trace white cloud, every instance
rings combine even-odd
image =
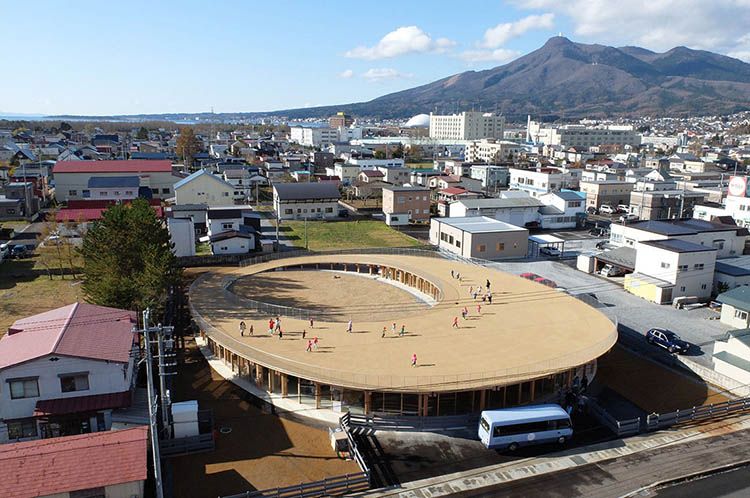
[[[350,69],[347,69],[343,71],[337,75],[341,78],[348,79],[352,78],[354,75],[354,71]]]
[[[520,55],[520,52],[513,50],[501,48],[490,50],[468,50],[461,53],[459,57],[464,60],[471,63],[482,62],[502,62],[500,63],[508,62],[516,58]]]
[[[426,33],[416,26],[404,26],[388,33],[373,47],[359,46],[346,52],[344,57],[370,60],[374,60],[394,57],[412,53],[440,53],[455,45],[454,41],[444,38],[433,39]]]
[[[583,40],[612,45],[637,45],[657,51],[663,51],[681,45],[725,53],[746,54],[750,49],[750,40],[745,39],[750,23],[750,0],[617,0],[568,0],[564,2],[557,0],[511,0],[518,6],[530,9],[542,9],[566,16],[574,27],[572,35]]]
[[[479,44],[482,48],[491,49],[495,49],[501,47],[510,40],[518,37],[531,30],[540,29],[551,29],[554,25],[554,13],[546,13],[539,15],[531,15],[513,22],[507,23],[502,23],[486,30],[483,39]]]
[[[409,78],[413,75],[406,73],[402,73],[392,68],[371,68],[362,74],[362,77],[372,82],[378,82],[386,80],[390,80],[404,78]]]

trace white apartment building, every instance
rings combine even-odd
[[[322,147],[340,141],[339,136],[339,130],[325,127],[316,127],[292,126],[290,129],[290,141],[304,146],[313,147]]]
[[[504,136],[504,117],[491,113],[485,113],[473,111],[467,111],[459,114],[443,115],[430,114],[429,138],[443,140],[478,140],[484,138],[493,138],[502,140]]]
[[[564,148],[575,147],[587,148],[605,145],[622,145],[639,146],[641,142],[641,135],[630,125],[589,126],[579,125],[545,126],[541,123],[529,120],[528,127],[528,137],[530,141],[547,145],[560,146]]]
[[[551,168],[543,168],[536,170],[530,170],[511,168],[509,170],[510,175],[509,186],[510,189],[522,190],[535,197],[554,191],[577,188],[581,179],[582,170],[563,170]]]
[[[470,142],[466,147],[465,154],[465,158],[467,162],[479,162],[492,163],[498,161],[514,160],[524,150],[523,146],[515,142],[490,139],[482,139],[482,140]]]

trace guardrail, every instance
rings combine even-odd
[[[472,414],[452,416],[437,416],[431,417],[409,416],[368,416],[348,413],[345,417],[347,417],[347,425],[352,426],[366,428],[374,430],[393,431],[443,432],[454,430],[464,430],[478,427],[479,418],[479,414]]]
[[[362,473],[348,474],[293,486],[274,488],[256,491],[248,491],[243,493],[227,496],[222,498],[311,498],[329,496],[342,496],[351,493],[369,490],[369,478],[363,471]]]
[[[601,423],[619,437],[634,435],[642,432],[641,421],[641,417],[625,420],[617,420],[594,400],[588,397],[586,406],[590,414],[596,418]]]
[[[352,455],[362,471],[364,473],[368,476],[368,483],[372,483],[369,479],[371,475],[371,469],[362,455],[351,432],[351,413],[349,411],[339,419],[339,424],[346,435]]]
[[[651,431],[673,426],[682,423],[702,421],[717,418],[724,417],[730,415],[750,411],[750,398],[743,398],[715,404],[693,407],[689,409],[679,410],[667,413],[652,413],[646,417],[646,430]]]

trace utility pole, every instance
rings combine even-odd
[[[162,416],[162,428],[167,438],[172,438],[169,416],[171,400],[167,390],[166,379],[167,376],[175,375],[175,372],[167,372],[166,369],[177,365],[173,362],[167,363],[166,358],[172,360],[175,355],[171,347],[169,353],[165,353],[164,334],[167,331],[171,338],[173,334],[173,327],[163,327],[159,324],[157,332],[158,361]]]
[[[164,498],[162,476],[157,416],[157,396],[154,391],[153,366],[153,360],[151,352],[151,344],[149,323],[150,309],[146,309],[143,313],[143,331],[145,342],[145,349],[147,376],[147,388],[149,415],[150,435],[153,459],[156,494],[156,498]]]

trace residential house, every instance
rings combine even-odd
[[[540,217],[540,226],[544,229],[563,229],[574,228],[581,224],[585,218],[585,194],[581,192],[564,190],[557,192],[551,192],[538,197],[540,201],[545,205],[539,209]]]
[[[471,165],[469,175],[472,178],[480,181],[483,189],[487,192],[492,190],[495,191],[508,186],[509,180],[509,167],[490,164],[486,164],[484,165]]]
[[[586,208],[593,208],[597,210],[603,205],[608,205],[616,209],[618,205],[630,205],[630,193],[632,192],[634,184],[630,182],[617,180],[587,181],[582,180],[580,183],[580,191],[586,194]]]
[[[722,304],[720,319],[722,323],[738,329],[745,329],[750,328],[750,286],[744,285],[723,292],[717,296],[716,301]]]
[[[90,177],[87,183],[87,189],[82,191],[82,195],[84,199],[100,200],[110,200],[119,201],[136,199],[139,196],[140,182],[138,175],[132,176],[96,176]]]
[[[178,178],[172,171],[171,161],[127,160],[87,161],[75,160],[57,161],[53,169],[53,173],[55,184],[55,197],[58,202],[85,199],[83,192],[88,189],[88,182],[91,177],[110,177],[137,176],[140,180],[139,190],[143,197],[152,197],[156,199],[166,199],[173,196],[173,187]]]
[[[111,426],[111,410],[129,405],[134,378],[138,340],[133,330],[137,322],[135,312],[82,303],[76,303],[15,321],[0,340],[0,385],[5,386],[0,392],[0,441],[54,437],[108,430]]]
[[[0,473],[4,498],[94,498],[98,497],[119,498],[142,498],[146,497],[145,482],[148,476],[148,426],[140,426],[122,430],[65,436],[53,439],[29,441],[0,445],[0,459],[3,463]]]
[[[537,197],[550,192],[565,189],[578,188],[582,170],[564,170],[552,168],[541,168],[534,170],[530,170],[511,168],[509,170],[510,177],[509,184],[510,189],[523,190],[533,197]]]
[[[278,219],[321,219],[334,218],[339,215],[339,207],[338,202],[341,196],[337,187],[329,183],[278,183],[273,185],[273,195],[274,209]]]
[[[31,217],[39,211],[41,199],[36,196],[33,182],[12,182],[7,184],[0,189],[0,193],[7,199],[17,199],[21,201],[22,205],[22,217]]]
[[[7,220],[20,219],[24,217],[24,205],[22,199],[12,199],[0,194],[0,220]]]
[[[243,201],[243,191],[235,188],[235,186],[212,174],[207,170],[201,169],[174,184],[175,200],[176,204],[204,204],[208,206],[221,206]]]
[[[718,373],[735,380],[742,387],[746,388],[750,383],[750,330],[746,326],[741,329],[728,332],[726,340],[720,340],[715,342],[713,346],[713,356],[714,370]]]
[[[635,248],[637,243],[642,241],[657,240],[678,239],[716,249],[718,259],[743,255],[747,238],[750,233],[747,228],[715,222],[692,219],[684,219],[682,220],[641,221],[627,224],[617,224],[613,223],[610,227],[611,231],[609,242],[612,246]]]
[[[483,216],[495,219],[513,225],[523,227],[531,227],[539,224],[539,209],[545,205],[539,199],[526,195],[522,197],[513,197],[489,198],[461,199],[451,204],[449,210],[451,217],[466,217]]]
[[[713,279],[717,250],[713,247],[677,239],[640,241],[636,247],[635,271],[625,276],[624,289],[633,294],[659,304],[669,303],[680,297],[694,297],[704,301],[710,298],[713,288]]]
[[[382,188],[382,210],[385,216],[386,224],[391,225],[402,225],[414,222],[420,223],[429,221],[430,217],[431,192],[429,188],[423,187],[407,187],[391,186],[389,185]]]
[[[697,191],[677,190],[633,190],[630,194],[630,213],[636,215],[642,220],[657,220],[678,219],[688,217],[692,217],[694,208],[705,201],[706,193]]]
[[[384,174],[382,180],[393,185],[403,185],[410,182],[412,170],[411,168],[403,167],[389,167],[379,166],[377,170]]]
[[[470,217],[431,218],[429,235],[430,243],[437,246],[441,249],[468,258],[478,258],[491,260],[515,257],[526,257],[528,249],[528,229],[519,227],[487,217]]]

